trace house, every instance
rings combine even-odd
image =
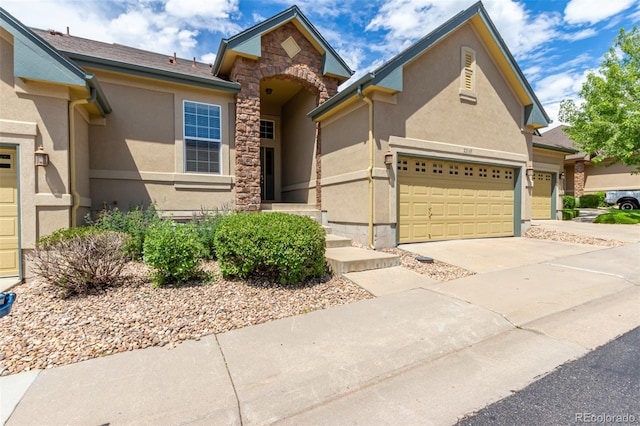
[[[29,29],[0,8],[0,91],[2,106],[0,117],[2,216],[1,275],[25,276],[24,257],[40,237],[60,228],[80,225],[87,214],[115,207],[122,209],[155,203],[162,212],[179,216],[227,205],[243,211],[278,209],[293,204],[314,210],[336,232],[378,249],[408,242],[523,235],[533,218],[557,219],[565,152],[552,146],[533,144],[533,135],[550,120],[480,2],[458,14],[377,69],[337,90],[354,73],[296,6],[221,42],[214,65],[86,39],[59,32]],[[48,165],[34,165],[34,158],[48,156]]]
[[[566,177],[564,190],[566,194],[579,197],[585,194],[590,194],[615,190],[635,190],[640,189],[640,174],[633,174],[635,168],[608,160],[596,165],[591,162],[593,155],[580,152],[575,146],[574,142],[562,131],[568,126],[559,126],[541,134],[538,139],[540,143],[568,150],[564,163]]]

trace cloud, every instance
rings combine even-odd
[[[588,28],[586,29],[571,33],[564,33],[560,38],[564,40],[571,41],[577,41],[596,36],[598,34],[596,30],[592,28]]]
[[[568,98],[575,99],[582,86],[586,80],[589,73],[594,70],[589,69],[582,71],[567,71],[549,75],[536,82],[535,87],[535,92],[540,101],[544,104],[548,104],[561,101]]]
[[[217,55],[216,53],[209,52],[202,55],[201,54],[200,61],[205,63],[212,64],[215,62]]]
[[[584,23],[594,24],[611,17],[627,9],[636,3],[636,0],[571,0],[567,5],[564,11],[564,20],[570,24],[586,24]]]
[[[379,8],[378,12],[366,27],[366,31],[386,31],[385,42],[381,48],[389,52],[398,53],[400,47],[405,47],[412,42],[426,35],[456,14],[472,5],[474,1],[468,0],[439,1],[435,0],[388,0]],[[553,12],[534,14],[527,10],[523,3],[510,0],[486,0],[484,4],[492,20],[509,48],[516,58],[526,57],[546,43],[557,38],[559,34],[557,28],[562,22],[561,14]]]
[[[190,58],[194,56],[203,55],[217,46],[203,46],[201,41],[205,32],[209,35],[213,33],[234,34],[244,29],[233,21],[239,12],[237,0],[129,0],[113,1],[85,0],[80,8],[78,0],[3,0],[3,7],[28,26],[44,29],[55,29],[64,33],[68,25],[72,35],[110,43],[116,43],[156,52],[170,54],[176,52],[179,56]],[[32,13],[33,7],[38,9],[38,13]],[[30,3],[32,7],[24,7]]]

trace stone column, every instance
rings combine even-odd
[[[585,175],[584,171],[585,167],[584,161],[576,161],[574,171],[574,197],[580,197],[584,195]]]
[[[236,130],[235,134],[236,178],[236,209],[243,211],[259,211],[261,206],[260,179],[260,106],[259,80],[252,68],[251,64],[245,58],[241,58],[236,61],[232,75],[232,81],[238,81],[242,86],[241,90],[236,97]]]

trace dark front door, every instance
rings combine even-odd
[[[261,147],[260,150],[261,178],[260,176],[261,194],[261,201],[272,201],[275,199],[274,192],[274,171],[275,167],[274,162],[274,148]]]

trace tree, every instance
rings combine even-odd
[[[592,159],[596,164],[608,158],[629,166],[635,166],[640,173],[640,29],[635,25],[629,33],[622,29],[602,61],[598,73],[590,73],[578,94],[585,102],[577,103],[572,100],[565,100],[561,102],[559,120],[571,125],[564,130],[580,150],[595,155]]]

